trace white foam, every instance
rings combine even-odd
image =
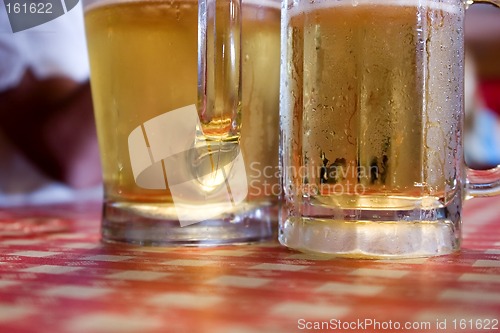
[[[115,4],[129,3],[140,2],[160,2],[157,0],[86,0],[84,6],[84,12],[100,7]],[[277,9],[281,8],[281,0],[242,0],[242,5],[249,5],[259,7],[265,7]],[[186,3],[191,4],[198,2],[195,0],[178,0],[179,3]],[[169,4],[171,2],[165,2],[165,4]]]
[[[277,0],[242,0],[242,3],[245,5],[250,5],[260,7],[267,7],[271,8],[280,9],[281,7],[281,1]]]
[[[355,7],[359,7],[368,5],[373,6],[381,5],[386,6],[397,6],[429,8],[435,10],[440,10],[448,12],[452,14],[457,14],[464,10],[462,6],[457,4],[459,2],[451,2],[454,0],[447,0],[450,2],[445,2],[437,0],[351,0],[353,1],[345,0],[338,0],[334,1],[330,0],[316,0],[313,2],[306,2],[302,3],[298,6],[294,7],[289,10],[289,17],[295,16],[316,10],[337,7],[345,7],[350,6]]]

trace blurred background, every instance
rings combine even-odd
[[[464,143],[467,163],[473,168],[487,168],[500,164],[500,125],[499,121],[500,111],[500,9],[486,4],[477,4],[470,7],[466,15],[465,27],[466,49],[467,66],[466,71],[466,134]]]

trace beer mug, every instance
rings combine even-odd
[[[311,1],[289,0],[282,8],[282,54],[280,113],[282,130],[281,149],[282,193],[284,202],[280,218],[279,241],[286,246],[306,252],[331,254],[349,257],[412,257],[448,254],[459,250],[461,238],[461,211],[464,198],[499,194],[500,168],[479,172],[464,165],[462,142],[463,130],[464,56],[464,14],[468,3],[461,0],[315,0]],[[484,1],[499,5],[496,1]]]
[[[277,156],[277,128],[266,133],[270,123],[278,123],[279,75],[279,3],[271,0],[255,1],[223,0],[188,0],[128,1],[88,0],[83,2],[91,73],[91,85],[103,170],[104,192],[102,234],[104,241],[125,242],[143,245],[185,245],[243,243],[265,239],[271,236],[271,208],[276,199],[260,190],[265,184],[252,178],[251,167],[256,162],[273,163],[272,156]],[[260,142],[274,136],[275,147]]]

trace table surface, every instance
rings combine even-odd
[[[396,260],[364,260],[319,258],[289,250],[273,242],[255,245],[200,248],[149,248],[101,244],[99,232],[99,205],[95,203],[41,207],[24,207],[0,210],[0,222],[15,226],[17,222],[42,222],[64,230],[53,233],[40,233],[34,227],[30,236],[16,236],[14,231],[0,237],[0,332],[215,332],[219,333],[314,332],[500,332],[500,200],[495,198],[469,200],[465,205],[463,250],[457,254],[426,259]],[[342,330],[343,324],[351,327]]]

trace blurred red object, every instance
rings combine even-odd
[[[484,102],[486,107],[492,110],[500,116],[500,79],[496,79],[494,80],[481,80],[479,83],[479,90]]]

